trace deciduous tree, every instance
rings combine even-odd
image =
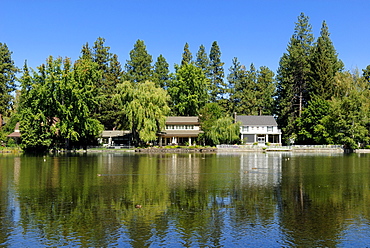
[[[134,137],[134,141],[136,145],[140,144],[140,141],[147,143],[148,142],[155,141],[157,138],[156,134],[160,131],[164,129],[166,117],[170,110],[168,106],[169,97],[164,89],[155,86],[155,83],[147,81],[133,86],[130,82],[123,82],[117,86],[117,92],[114,98],[115,102],[119,107],[121,111],[120,124],[125,125],[123,122],[127,121]]]
[[[201,107],[203,107],[208,101],[208,90],[209,82],[201,69],[192,64],[185,64],[182,66],[178,67],[174,78],[171,82],[168,92],[171,97],[171,107],[173,114],[183,116],[197,116]]]

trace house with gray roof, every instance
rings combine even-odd
[[[165,130],[159,133],[159,146],[172,145],[186,145],[184,144],[190,145],[195,144],[195,142],[200,133],[204,133],[201,130],[199,120],[197,116],[172,116],[167,117]]]
[[[240,131],[241,137],[243,144],[253,144],[257,143],[261,145],[266,143],[275,144],[281,144],[281,131],[278,127],[276,120],[273,116],[254,116],[240,115],[236,115],[235,118],[236,121],[241,123]]]

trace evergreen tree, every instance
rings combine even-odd
[[[95,82],[95,86],[98,93],[99,103],[94,110],[94,118],[96,118],[103,124],[105,128],[110,130],[115,127],[115,123],[117,111],[116,106],[112,104],[112,100],[111,98],[117,84],[120,83],[123,74],[120,62],[118,60],[118,56],[110,52],[110,47],[105,46],[105,39],[100,37],[94,42],[94,47],[90,48],[89,47],[87,42],[83,47],[81,53],[80,60],[88,60],[97,64],[102,76],[99,81]]]
[[[274,111],[275,106],[275,102],[274,98],[276,94],[276,87],[275,83],[274,74],[268,67],[262,66],[261,66],[257,73],[257,86],[256,90],[257,106],[258,115],[272,115]]]
[[[168,86],[170,78],[171,78],[169,69],[169,65],[166,60],[161,54],[157,59],[156,63],[154,64],[153,81],[156,85],[158,87],[166,89]]]
[[[16,73],[20,70],[15,66],[11,56],[12,52],[10,51],[5,43],[0,43],[0,129],[2,128],[3,122],[3,117],[8,115],[11,108],[13,99],[12,92],[14,92],[16,88]]]
[[[301,13],[296,24],[294,33],[290,40],[286,54],[285,52],[280,60],[277,76],[277,113],[278,117],[277,121],[283,132],[283,137],[285,141],[289,140],[289,137],[297,131],[294,125],[295,119],[301,115],[302,109],[306,106],[309,99],[309,86],[311,70],[310,57],[312,49],[313,37],[311,26],[308,21],[310,19],[302,13]]]
[[[172,111],[174,115],[187,116],[197,116],[200,110],[208,101],[208,89],[209,81],[205,76],[201,69],[192,64],[185,64],[177,68],[174,80],[172,80],[169,89],[168,87],[168,92],[171,97],[172,106]]]
[[[362,77],[363,76],[366,81],[366,82],[370,83],[370,65],[369,64],[366,68],[366,69],[361,70],[363,71]],[[369,84],[369,88],[370,90],[370,86]]]
[[[144,82],[148,80],[150,81],[152,77],[152,56],[147,52],[146,47],[143,40],[137,40],[134,46],[133,50],[130,51],[130,60],[127,60],[125,67],[126,69],[125,80],[129,81],[132,83],[140,83]]]
[[[218,101],[216,100],[226,99],[227,90],[227,86],[224,81],[224,71],[223,67],[224,63],[221,60],[221,52],[219,47],[217,43],[217,41],[213,41],[209,56],[210,60],[210,76],[209,74],[210,82],[210,101],[213,102]]]
[[[184,52],[183,50],[181,65],[183,65],[188,64],[192,62],[192,53],[190,52],[188,43],[186,43],[184,47]]]
[[[196,59],[195,64],[198,68],[201,68],[205,76],[206,75],[208,77],[210,73],[210,67],[209,67],[210,62],[207,54],[203,45],[200,45],[199,49],[196,55]]]
[[[229,69],[229,74],[227,78],[229,85],[230,98],[227,110],[231,115],[235,112],[239,114],[243,114],[244,113],[243,108],[243,101],[244,95],[243,90],[245,86],[246,78],[246,71],[244,65],[243,67],[235,56],[232,61],[232,65]]]
[[[311,61],[311,73],[309,93],[310,97],[316,96],[328,100],[331,98],[334,92],[334,77],[336,73],[342,70],[344,66],[341,60],[338,59],[338,56],[331,40],[329,31],[325,21],[322,24],[320,36],[317,41],[313,49]]]

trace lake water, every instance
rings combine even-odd
[[[314,154],[268,153],[202,154],[162,154],[101,153],[93,154],[50,156],[0,155],[0,247],[203,247],[370,247],[370,154]]]

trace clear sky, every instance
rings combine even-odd
[[[26,60],[29,66],[34,68],[42,64],[49,55],[67,57],[76,60],[79,56],[82,47],[87,41],[91,46],[98,37],[106,38],[106,45],[111,47],[111,52],[117,54],[123,67],[129,57],[129,53],[137,39],[144,40],[148,53],[153,56],[153,62],[161,54],[165,57],[172,72],[174,64],[180,63],[184,45],[187,41],[194,58],[201,44],[205,46],[208,54],[213,41],[217,41],[221,50],[226,75],[234,56],[243,64],[249,66],[252,62],[257,67],[266,66],[275,72],[278,67],[280,58],[286,50],[290,38],[294,32],[295,22],[302,11],[310,20],[315,38],[319,36],[322,20],[326,21],[335,47],[346,68],[350,70],[357,68],[361,70],[370,64],[370,1],[348,0],[289,0],[254,0],[189,0],[185,1],[167,0],[147,0],[127,1],[99,0],[1,0],[0,29],[0,42],[7,44],[9,49],[13,52],[12,57],[16,65],[21,68]]]

